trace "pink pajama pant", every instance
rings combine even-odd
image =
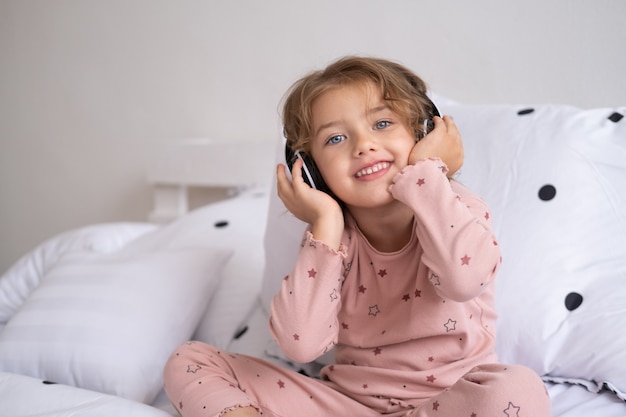
[[[417,406],[396,404],[381,398],[379,409],[367,406],[341,393],[322,381],[305,376],[290,370],[281,368],[260,359],[218,350],[201,342],[188,342],[175,350],[166,364],[164,376],[166,394],[182,416],[205,417],[221,416],[224,412],[243,406],[254,406],[262,417],[285,417],[289,416],[316,417],[346,416],[351,417],[387,416],[396,417],[548,417],[550,413],[550,400],[542,382],[535,373],[525,367],[500,364],[492,364],[475,367],[450,388],[432,398],[426,399]]]

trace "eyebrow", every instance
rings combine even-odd
[[[391,110],[391,107],[386,104],[383,104],[370,109],[366,112],[367,116],[378,113],[385,110]],[[322,130],[341,124],[341,122],[339,121],[331,121],[320,126],[316,131],[314,137],[317,137]]]

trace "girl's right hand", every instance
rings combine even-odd
[[[294,164],[292,170],[292,181],[288,179],[285,166],[281,163],[277,167],[277,188],[278,196],[289,211],[300,220],[311,225],[311,231],[315,239],[322,241],[333,248],[339,249],[344,225],[342,209],[334,198],[326,193],[312,188],[304,182],[302,175],[302,162],[299,158]]]

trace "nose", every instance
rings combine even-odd
[[[361,156],[369,152],[377,150],[378,145],[373,135],[369,132],[364,131],[354,132],[353,138],[354,154],[355,157]]]

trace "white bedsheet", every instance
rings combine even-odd
[[[44,383],[42,380],[21,375],[8,373],[0,372],[0,416],[5,417],[85,417],[108,416],[141,417],[171,417],[172,414],[154,407],[137,402],[114,396],[65,385]]]

